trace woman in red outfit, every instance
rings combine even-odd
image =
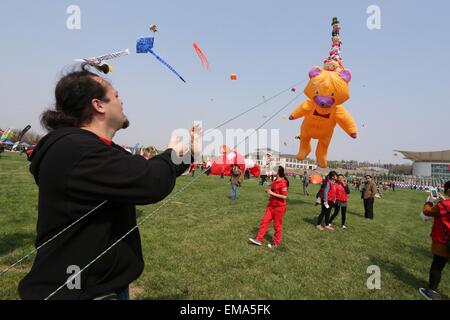
[[[342,221],[342,228],[346,230],[346,212],[348,204],[348,195],[350,192],[350,190],[345,180],[345,179],[344,175],[340,174],[338,176],[338,180],[336,184],[336,198],[335,209],[334,213],[330,219],[329,221],[329,225],[331,225],[333,221],[337,216],[339,213],[339,211],[341,211]]]
[[[321,211],[319,215],[318,220],[316,227],[319,231],[328,230],[333,231],[334,229],[329,222],[330,218],[330,214],[332,209],[335,205],[336,201],[336,187],[337,173],[334,171],[330,171],[323,183],[321,188],[319,192],[322,206]],[[322,226],[322,222],[325,217],[325,228]]]
[[[268,247],[272,249],[276,248],[281,244],[282,236],[282,224],[284,215],[286,211],[286,200],[288,193],[289,182],[285,176],[284,168],[279,165],[275,178],[270,187],[265,190],[265,191],[270,197],[266,212],[261,222],[258,233],[255,239],[251,238],[248,240],[255,245],[261,246],[268,227],[273,219],[274,223],[274,228],[275,232],[272,244],[268,243]]]
[[[430,195],[425,205],[424,205],[422,217],[426,221],[428,216],[429,218],[434,217],[434,221],[431,234],[432,242],[433,261],[429,273],[429,284],[428,288],[420,288],[419,291],[426,300],[440,300],[440,295],[436,292],[441,279],[441,275],[450,257],[450,199],[447,199],[439,193],[437,199],[435,199]],[[447,181],[444,186],[444,192],[446,196],[450,197],[450,181]],[[436,204],[431,200],[435,200]]]

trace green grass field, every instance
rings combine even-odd
[[[313,227],[320,208],[313,205],[314,198],[301,195],[301,182],[292,178],[283,232],[283,246],[277,250],[250,245],[246,239],[255,236],[267,202],[267,197],[255,179],[246,181],[238,191],[238,200],[233,203],[230,199],[229,180],[214,176],[203,176],[150,217],[140,229],[146,266],[142,275],[132,286],[132,297],[136,299],[364,299],[420,299],[417,289],[427,285],[428,273],[432,258],[430,233],[432,224],[423,222],[419,216],[426,194],[422,192],[406,191],[384,192],[384,198],[375,200],[375,218],[372,222],[364,219],[362,201],[352,188],[347,216],[348,230],[318,231]],[[38,190],[30,173],[24,156],[7,153],[0,156],[0,272],[34,249]],[[32,257],[0,277],[0,299],[18,299],[17,284],[31,266]],[[367,268],[375,264],[381,269],[381,290],[369,290],[366,285],[368,277]],[[439,290],[445,300],[450,298],[450,271],[447,267],[444,271]],[[160,204],[139,207],[139,220],[154,211]],[[175,192],[192,181],[191,175],[179,178]],[[271,225],[266,238],[268,243],[274,233]],[[314,195],[318,186],[313,186],[311,190]],[[340,215],[334,224],[340,226]]]

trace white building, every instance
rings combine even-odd
[[[256,149],[256,151],[252,153],[247,154],[244,158],[255,161],[257,165],[263,168],[263,167],[280,165],[280,153],[277,151],[273,150],[269,148],[265,148],[261,149]]]
[[[308,160],[298,160],[296,159],[296,155],[285,154],[281,154],[280,157],[280,165],[284,167],[285,169],[294,170],[304,171],[305,170],[313,170],[317,169],[317,165]]]
[[[450,150],[430,152],[418,152],[406,151],[394,150],[401,153],[402,153],[406,159],[413,161],[413,176],[426,177],[430,177],[438,179],[443,179],[446,181],[450,180]]]
[[[263,149],[257,149],[256,152],[250,153],[245,156],[245,158],[255,161],[261,168],[262,172],[267,171],[276,166],[283,166],[287,170],[295,170],[299,172],[303,172],[305,170],[315,170],[318,166],[310,161],[306,160],[301,161],[296,159],[296,155],[286,154],[281,154],[277,151],[267,148]]]

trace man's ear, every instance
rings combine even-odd
[[[105,113],[105,109],[102,104],[102,101],[98,99],[92,99],[91,104],[95,111],[99,113],[103,114]]]

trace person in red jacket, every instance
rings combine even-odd
[[[336,200],[336,187],[337,173],[334,171],[330,171],[327,177],[326,182],[324,182],[323,186],[320,191],[320,197],[322,201],[321,203],[322,205],[321,212],[318,218],[318,222],[316,226],[317,229],[322,231],[324,228],[321,223],[325,217],[325,229],[332,231],[335,229],[330,225],[329,219],[330,221],[330,213],[335,204]]]
[[[436,292],[441,279],[442,271],[447,263],[450,256],[450,199],[446,199],[443,195],[439,193],[436,205],[432,202],[433,198],[431,194],[424,206],[422,216],[423,220],[427,220],[434,216],[434,221],[431,234],[433,259],[429,274],[429,284],[428,288],[420,288],[419,291],[422,296],[428,300],[440,300],[440,295]],[[450,181],[447,181],[444,186],[444,191],[445,195],[450,196]]]
[[[336,218],[339,213],[340,210],[341,212],[342,224],[342,228],[345,229],[347,228],[345,222],[346,224],[346,212],[348,204],[348,195],[350,192],[350,190],[345,180],[345,179],[344,175],[340,174],[338,176],[338,180],[336,184],[336,197],[335,210],[329,221],[329,225],[332,225],[333,220]]]
[[[282,238],[282,228],[283,218],[286,211],[286,199],[288,194],[289,182],[285,175],[283,167],[279,165],[275,178],[270,187],[264,191],[270,196],[268,205],[266,209],[266,213],[262,219],[259,230],[255,239],[249,238],[250,242],[261,247],[268,227],[272,220],[274,221],[274,228],[275,232],[272,243],[267,244],[269,248],[274,249],[280,246]]]

